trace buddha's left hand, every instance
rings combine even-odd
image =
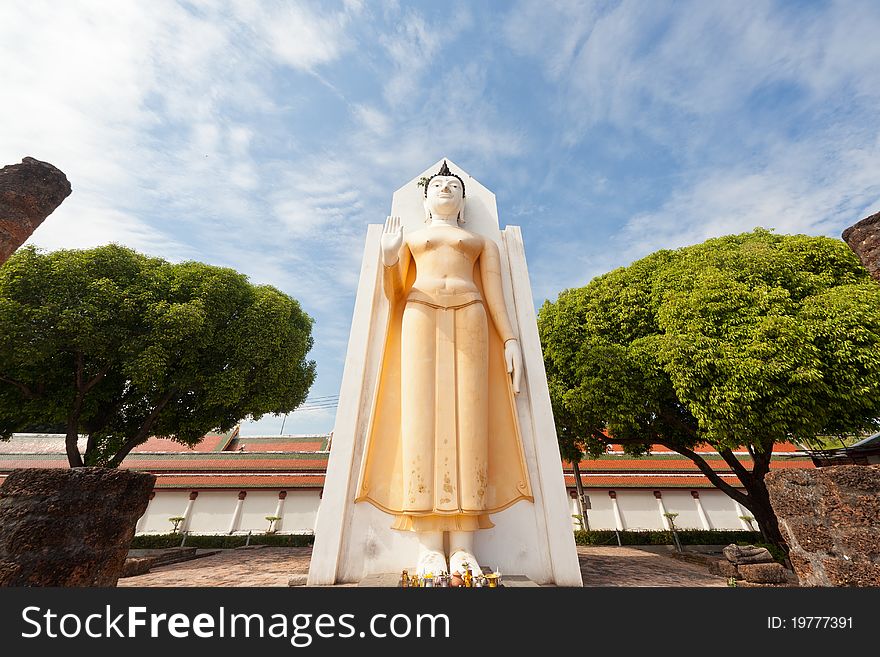
[[[505,360],[507,368],[507,372],[511,375],[511,381],[514,394],[519,394],[522,369],[522,359],[521,352],[518,340],[514,339],[509,339],[504,345]]]

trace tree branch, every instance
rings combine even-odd
[[[85,466],[83,460],[78,448],[78,412],[76,416],[68,416],[67,431],[65,438],[65,448],[70,468],[81,467]]]
[[[103,404],[100,410],[94,415],[90,419],[86,427],[89,433],[94,433],[102,431],[110,420],[113,415],[119,411],[132,396],[130,388],[124,392],[117,400]]]
[[[685,456],[694,462],[700,470],[714,485],[736,501],[746,506],[750,506],[751,502],[749,496],[742,493],[721,478],[701,456],[692,450],[679,445],[674,447],[661,442],[664,446]]]
[[[172,389],[167,392],[159,401],[151,413],[145,420],[136,434],[127,440],[108,463],[108,467],[118,467],[131,450],[145,440],[148,436],[150,430],[161,412],[167,405],[171,398],[177,394],[177,389]]]
[[[84,466],[83,458],[78,449],[78,439],[79,421],[84,393],[82,390],[82,382],[83,360],[81,352],[77,352],[75,375],[75,386],[76,394],[71,408],[68,414],[67,423],[67,431],[65,439],[65,446],[70,468],[80,467]]]
[[[112,365],[106,364],[98,373],[98,374],[86,383],[82,389],[83,393],[87,393],[89,391],[103,379],[109,371]]]
[[[726,448],[722,450],[718,450],[718,452],[744,485],[750,484],[752,480],[753,474],[747,470],[745,466],[738,460],[730,448]]]
[[[762,445],[763,449],[754,451],[753,456],[755,465],[753,469],[755,475],[762,478],[770,471],[770,462],[772,458],[773,446],[773,442],[770,441],[769,445]]]
[[[0,375],[0,381],[8,383],[18,388],[27,399],[37,399],[38,395],[37,395],[25,384],[10,378]]]
[[[82,352],[78,351],[76,353],[75,387],[78,392],[82,391],[82,385],[83,371],[84,365]]]
[[[683,430],[687,434],[695,438],[699,437],[696,429],[669,412],[662,409],[659,413],[660,417]]]

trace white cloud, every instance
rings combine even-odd
[[[742,110],[753,92],[769,84],[783,82],[798,85],[809,93],[804,102],[821,103],[855,86],[856,95],[876,99],[880,92],[880,41],[874,37],[880,14],[877,4],[840,2],[803,11],[785,11],[773,2],[727,3],[689,2],[673,6],[632,0],[615,4],[547,3],[529,0],[520,2],[505,24],[504,33],[510,48],[539,59],[547,77],[559,84],[552,105],[566,123],[569,143],[577,143],[593,126],[606,121],[626,131],[639,130],[662,142],[676,144],[705,134],[686,119],[707,120]]]
[[[876,37],[880,8],[872,3],[837,2],[795,7],[772,2],[663,4],[631,1],[592,4],[521,1],[505,22],[504,37],[512,49],[539,62],[552,93],[546,105],[561,126],[561,142],[569,149],[603,148],[611,185],[590,195],[608,198],[607,215],[618,216],[623,205],[608,195],[625,188],[619,170],[637,158],[634,148],[664,157],[665,172],[643,166],[630,175],[650,188],[643,209],[622,224],[610,243],[600,239],[601,248],[584,247],[584,238],[567,227],[569,240],[544,237],[543,252],[570,255],[536,265],[536,293],[584,283],[592,276],[626,264],[657,249],[677,247],[762,226],[784,233],[839,235],[843,228],[880,208],[880,126],[876,109],[880,94],[880,41]],[[583,227],[584,235],[592,231],[588,216]],[[613,129],[614,142],[605,136]]]
[[[507,16],[502,26],[502,32],[511,48],[515,51],[533,56],[540,57],[547,73],[552,79],[558,79],[567,73],[573,59],[589,35],[602,13],[602,6],[598,3],[585,3],[580,0],[559,0],[551,4],[538,1],[524,1],[520,0]]]
[[[272,183],[253,147],[262,126],[248,122],[248,114],[275,111],[267,64],[275,63],[305,71],[334,60],[349,46],[344,32],[351,16],[360,10],[355,2],[334,13],[313,5],[281,3],[200,2],[191,10],[166,0],[150,3],[114,2],[109,12],[107,2],[56,3],[37,0],[5,5],[0,20],[0,76],[4,81],[4,94],[14,101],[0,104],[0,121],[8,137],[0,145],[0,163],[14,163],[27,154],[52,163],[67,173],[75,192],[64,204],[77,206],[77,222],[48,222],[36,240],[45,245],[78,245],[115,240],[135,246],[179,250],[176,232],[212,234],[220,223],[239,231],[259,216],[254,200]]]
[[[287,416],[281,416],[265,415],[259,422],[247,421],[241,423],[240,432],[242,436],[265,436],[280,435],[283,427],[283,435],[299,434],[326,433],[333,425],[336,412],[335,408],[326,409],[295,411]]]
[[[391,128],[391,120],[386,114],[375,108],[364,104],[358,104],[353,107],[353,112],[356,118],[363,127],[369,131],[381,137],[387,136]]]
[[[396,27],[393,33],[380,35],[379,40],[391,61],[392,67],[384,87],[384,98],[389,107],[411,107],[417,105],[423,90],[422,78],[429,71],[442,70],[444,66],[460,66],[463,62],[453,56],[446,56],[451,51],[445,47],[454,41],[471,23],[471,17],[465,6],[458,6],[454,12],[444,14],[434,23],[429,23],[422,14],[410,9],[404,10],[400,16],[397,10],[387,8]]]
[[[352,46],[345,37],[347,27],[352,16],[358,15],[364,9],[361,2],[347,2],[343,11],[328,11],[322,4],[269,2],[257,3],[246,0],[236,0],[231,7],[239,20],[263,42],[274,59],[292,68],[310,72],[318,66],[334,61]]]
[[[667,202],[657,210],[638,214],[627,223],[620,235],[622,257],[632,259],[640,257],[660,248],[674,248],[724,235],[749,231],[759,226],[787,234],[800,233],[838,237],[844,228],[880,209],[880,137],[876,137],[871,144],[824,143],[821,148],[812,143],[802,146],[788,144],[778,149],[772,161],[758,171],[744,167],[712,171],[675,191]]]
[[[150,253],[161,253],[166,257],[178,260],[194,258],[196,254],[191,247],[170,239],[140,219],[130,214],[102,204],[100,200],[87,199],[83,200],[70,197],[37,228],[27,242],[47,250],[92,248],[113,242],[120,243],[140,251]]]

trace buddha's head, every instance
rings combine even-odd
[[[425,185],[425,200],[426,220],[429,220],[431,215],[446,216],[457,216],[459,223],[464,223],[463,214],[465,199],[465,186],[461,178],[449,170],[446,161],[438,173],[430,177]]]

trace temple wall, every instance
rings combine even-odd
[[[199,491],[191,507],[186,527],[189,532],[196,534],[229,534],[239,497],[239,490],[209,491]],[[158,534],[171,532],[172,524],[167,518],[184,515],[190,500],[190,490],[158,490],[138,524],[137,534]],[[281,521],[278,526],[278,533],[311,533],[314,529],[321,492],[317,490],[289,490],[282,506]],[[239,517],[235,525],[235,533],[264,533],[268,527],[267,516],[274,516],[278,508],[279,492],[275,490],[249,490],[242,503]]]
[[[617,501],[625,530],[664,530],[665,526],[653,490],[635,489],[616,489]],[[748,512],[740,513],[732,499],[720,491],[712,489],[699,489],[699,497],[712,529],[729,530],[746,530],[739,516]],[[680,529],[703,529],[691,491],[678,489],[665,489],[660,491],[665,510],[671,513],[680,513],[675,519],[675,526]],[[612,530],[616,528],[612,502],[608,489],[585,489],[592,508],[587,511],[590,530]],[[575,517],[579,512],[576,499],[570,498],[570,514]],[[572,527],[577,530],[580,523],[572,516]]]
[[[189,532],[197,534],[228,534],[238,500],[238,490],[222,491],[201,491],[193,503],[187,527]],[[663,530],[663,522],[652,490],[632,489],[617,489],[616,495],[625,530]],[[314,531],[321,495],[319,490],[290,490],[285,498],[278,533],[310,533]],[[168,533],[172,527],[168,517],[183,516],[189,501],[190,490],[158,490],[138,526],[138,534]],[[278,491],[250,490],[244,499],[236,532],[264,533],[269,525],[266,516],[274,515],[278,505]],[[699,489],[700,500],[713,529],[738,530],[743,529],[734,501],[718,490]],[[667,512],[677,512],[676,527],[683,529],[702,529],[701,523],[690,490],[663,490],[661,494]],[[611,530],[616,527],[609,489],[586,489],[592,507],[587,513],[591,530]],[[568,510],[573,530],[579,528],[575,515],[579,513],[576,499],[569,498]]]

